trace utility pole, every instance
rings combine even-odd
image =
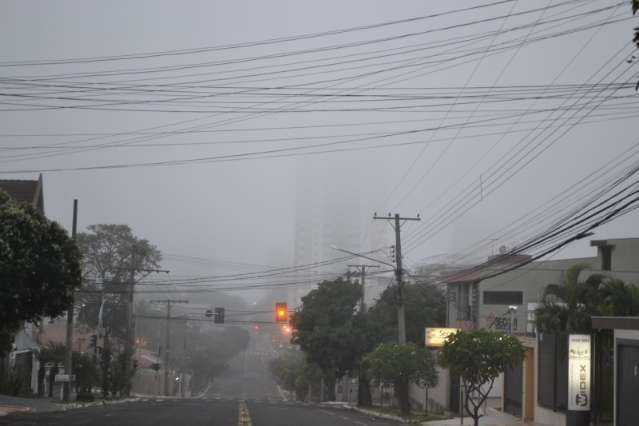
[[[357,268],[359,269],[359,274],[361,278],[360,283],[362,288],[361,297],[360,308],[361,312],[366,312],[365,291],[365,284],[366,268],[378,268],[381,266],[377,265],[355,264],[351,264],[353,265],[348,265],[348,267]]]
[[[63,399],[66,403],[70,398],[70,393],[72,388],[71,384],[72,366],[72,354],[73,350],[72,346],[73,340],[74,305],[74,293],[72,289],[71,295],[71,299],[69,308],[67,312],[66,342],[65,365],[65,373],[69,376],[69,381],[63,383]],[[74,241],[76,240],[77,228],[78,200],[74,198],[73,203],[72,237]]]
[[[186,300],[180,300],[167,299],[163,300],[155,300],[150,303],[166,303],[167,306],[166,315],[165,342],[164,355],[164,395],[169,397],[169,370],[168,370],[170,346],[170,332],[171,310],[172,304],[180,303],[183,304],[190,303]]]
[[[129,282],[127,294],[128,298],[126,304],[127,326],[125,357],[126,361],[124,375],[126,379],[126,396],[130,396],[132,375],[134,367],[135,349],[135,330],[133,313],[134,293],[136,265],[135,262],[136,246],[134,242],[131,248],[131,261],[129,273]]]
[[[403,274],[401,248],[401,230],[402,222],[411,221],[417,221],[421,220],[418,213],[417,217],[402,217],[398,214],[395,214],[393,219],[390,213],[387,217],[379,216],[375,213],[373,217],[374,220],[385,220],[392,221],[394,218],[393,225],[396,239],[395,252],[396,260],[395,273],[398,291],[398,344],[406,344],[405,310],[403,298]]]
[[[126,362],[124,366],[124,376],[126,380],[125,394],[129,396],[132,386],[132,378],[134,369],[135,353],[135,330],[134,307],[134,289],[136,282],[136,272],[144,272],[148,274],[153,273],[168,273],[171,271],[159,269],[145,269],[136,267],[136,254],[137,246],[135,242],[131,245],[130,265],[128,269],[129,275],[129,281],[127,291],[127,299],[125,305],[126,309],[127,323],[125,345]]]

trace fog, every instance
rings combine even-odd
[[[389,261],[388,247],[395,239],[389,224],[371,219],[374,213],[423,218],[403,225],[405,263],[413,269],[435,255],[464,253],[480,239],[490,240],[463,262],[478,262],[505,246],[511,248],[552,224],[553,218],[504,237],[492,238],[492,233],[552,199],[635,144],[634,87],[636,68],[632,62],[630,6],[613,2],[515,2],[396,25],[264,45],[142,59],[35,66],[3,66],[15,61],[100,57],[228,45],[367,25],[471,7],[467,1],[297,1],[89,2],[85,1],[27,2],[9,0],[0,3],[0,76],[2,87],[0,179],[34,179],[43,172],[46,215],[70,229],[73,198],[79,199],[79,230],[96,223],[123,223],[160,248],[172,277],[225,275],[312,263],[343,256],[335,247],[360,253],[382,248],[374,256]],[[237,61],[214,69],[203,67],[143,74],[53,78],[53,84],[102,84],[156,77],[146,83],[176,85],[216,78],[209,86],[225,86],[222,93],[258,86],[271,88],[249,96],[211,95],[211,88],[199,87],[209,98],[167,101],[174,93],[149,106],[117,104],[123,111],[102,108],[121,99],[149,99],[148,93],[106,93],[51,89],[47,96],[88,97],[94,99],[92,109],[71,107],[87,100],[10,98],[6,93],[43,94],[44,89],[24,88],[7,79],[171,66],[200,64],[210,61]],[[502,170],[518,171],[491,187],[490,166],[524,139],[539,141],[548,134],[532,132],[542,117],[559,126],[569,116],[550,115],[563,101],[590,104],[549,139],[557,142]],[[357,62],[347,64],[360,69],[315,68],[312,61],[378,50],[377,55],[387,55],[412,44],[417,46],[412,54],[376,58],[383,66]],[[431,52],[447,58],[444,47],[421,51],[420,43],[439,43],[479,34],[485,37],[455,47],[463,58],[431,66],[414,63]],[[239,59],[406,35],[444,27],[451,29],[334,51],[330,49],[307,55],[245,61]],[[601,82],[630,83],[614,95],[623,97],[597,104],[596,92],[558,92],[546,87]],[[595,238],[637,237],[639,217],[635,211],[597,229]],[[397,96],[425,95],[418,99],[317,98],[314,93],[361,95],[384,93]],[[522,93],[506,92],[501,99],[486,96],[514,86],[533,87],[532,92],[554,98],[512,100]],[[587,238],[551,254],[558,258],[593,254]],[[476,204],[446,204],[467,187],[479,196]],[[265,291],[236,292],[249,303],[259,303]],[[517,36],[525,42],[491,54],[486,53]],[[426,238],[420,234],[443,217],[442,228]],[[298,72],[282,73],[281,64],[297,62]],[[567,34],[531,43],[531,39],[564,30]],[[577,31],[578,27],[614,19],[620,21]],[[319,270],[345,273],[345,263]],[[435,97],[423,88],[438,88],[447,96]],[[537,25],[508,33],[505,29],[531,23]],[[497,124],[485,120],[520,113]],[[317,144],[325,145],[291,152],[286,149]],[[458,23],[483,20],[487,22],[453,28]],[[471,87],[482,101],[464,96]],[[247,158],[232,157],[249,152],[262,152]],[[27,146],[40,146],[27,152],[14,149]],[[77,148],[62,151],[56,144]],[[293,279],[291,275],[266,280]],[[303,233],[318,233],[310,240]]]

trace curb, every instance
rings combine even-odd
[[[384,419],[397,421],[403,423],[407,424],[412,422],[401,417],[390,414],[380,413],[373,410],[369,410],[354,406],[351,409],[360,413]]]
[[[373,417],[389,420],[393,420],[402,423],[407,424],[411,423],[410,421],[398,416],[390,414],[382,413],[372,410],[362,408],[346,403],[337,403],[334,402],[330,403],[321,403],[318,405],[325,407],[330,407],[334,408],[350,410],[358,412]]]

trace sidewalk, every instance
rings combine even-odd
[[[10,413],[19,412],[27,412],[32,411],[37,412],[56,411],[61,409],[61,403],[57,403],[50,399],[42,398],[24,398],[5,395],[0,395],[0,416],[6,415]]]
[[[497,414],[488,414],[480,419],[479,424],[483,426],[545,426],[537,423],[522,423],[522,420],[508,414],[502,413]],[[421,425],[430,426],[458,426],[462,424],[459,417],[450,419],[425,422]],[[464,417],[463,425],[468,426],[473,426],[473,420],[469,417]]]
[[[0,417],[11,413],[28,412],[43,412],[62,411],[71,409],[132,402],[141,400],[142,398],[137,397],[109,400],[103,400],[99,399],[91,402],[62,402],[56,399],[44,398],[24,398],[5,395],[0,394]],[[162,397],[153,397],[159,399]]]

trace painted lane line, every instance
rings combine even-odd
[[[252,422],[246,402],[243,400],[239,400],[239,405],[238,426],[252,426]]]

